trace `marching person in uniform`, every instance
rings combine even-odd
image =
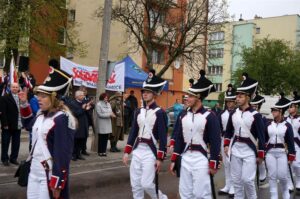
[[[289,115],[286,119],[286,121],[292,125],[294,139],[296,152],[296,160],[292,162],[294,163],[292,165],[293,169],[294,174],[295,172],[296,179],[295,184],[297,192],[298,191],[300,191],[300,117],[298,114],[299,107],[300,103],[300,96],[298,96],[296,91],[292,94],[294,94],[294,98],[291,102],[290,106],[288,110],[289,111]],[[292,182],[289,182],[289,184],[292,184]],[[289,187],[294,187],[292,186],[291,186]]]
[[[290,175],[288,171],[288,164],[295,160],[295,150],[293,134],[291,125],[286,121],[284,119],[284,113],[288,108],[290,104],[290,100],[286,99],[282,94],[280,99],[271,109],[274,120],[267,125],[266,132],[266,163],[268,171],[270,190],[271,199],[278,199],[277,180],[279,180],[281,188],[282,198],[285,199],[289,199],[290,195],[288,187],[288,175]],[[287,145],[288,153],[288,157],[285,150],[285,145]]]
[[[212,192],[210,174],[213,175],[217,172],[219,161],[221,142],[221,132],[217,117],[214,113],[209,111],[204,108],[202,102],[209,93],[215,91],[215,89],[211,81],[205,78],[205,72],[201,69],[201,76],[197,83],[193,84],[187,91],[188,96],[188,110],[184,110],[178,117],[175,133],[176,133],[175,147],[171,159],[170,171],[174,175],[175,162],[181,157],[181,162],[179,186],[179,194],[182,199],[210,199]],[[208,145],[210,145],[210,157],[208,157]]]
[[[247,73],[243,73],[243,78],[244,80],[239,88],[237,88],[236,95],[236,100],[238,108],[230,114],[225,134],[224,145],[224,151],[230,159],[232,181],[234,182],[235,199],[245,199],[245,192],[248,199],[256,199],[257,196],[254,179],[255,180],[257,164],[261,164],[264,158],[264,146],[265,142],[264,133],[264,126],[261,114],[256,111],[249,105],[251,98],[257,89],[258,83],[257,81],[250,78]],[[258,151],[257,148],[257,139],[258,141]]]
[[[229,117],[229,116],[234,110],[236,105],[235,101],[236,99],[236,95],[235,91],[237,91],[233,88],[232,84],[229,84],[228,87],[227,91],[225,93],[225,110],[223,110],[219,116],[219,121],[221,125],[222,137],[222,143],[221,147],[223,163],[224,164],[225,182],[225,187],[219,190],[219,195],[226,195],[228,194],[230,198],[234,198],[234,188],[231,177],[230,166],[230,161],[229,159],[224,152],[224,136],[226,129]]]
[[[255,110],[260,113],[260,110],[263,103],[265,103],[265,98],[259,95],[257,91],[255,96],[250,103],[251,107]],[[262,184],[265,181],[267,176],[266,167],[265,163],[263,161],[263,163],[258,165],[259,171],[259,180]],[[268,124],[268,120],[267,119],[265,116],[262,116],[262,117],[264,124],[265,128],[266,128]]]
[[[35,118],[32,114],[25,92],[20,94],[21,110],[21,114],[24,120],[25,126],[32,130],[32,159],[27,190],[27,198],[30,199],[69,198],[69,181],[68,181],[70,161],[72,157],[76,120],[75,118],[65,105],[64,106],[57,97],[59,94],[63,95],[71,82],[72,78],[70,78],[59,70],[50,67],[50,73],[43,84],[37,87],[37,93],[40,109]]]
[[[167,196],[162,193],[158,188],[158,183],[154,184],[154,179],[158,177],[156,173],[160,171],[163,159],[166,152],[167,144],[167,118],[166,114],[155,102],[155,98],[161,91],[166,83],[166,81],[156,76],[154,70],[150,70],[147,80],[143,83],[142,96],[144,102],[143,107],[136,111],[131,131],[128,138],[127,144],[124,151],[123,161],[126,166],[128,161],[128,156],[131,152],[133,154],[130,167],[130,179],[134,199],[144,199],[144,191],[153,199],[167,199]],[[156,145],[159,140],[159,148],[157,151]]]

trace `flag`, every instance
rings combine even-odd
[[[10,77],[9,75],[10,84],[18,82],[17,81],[17,73],[15,69],[14,59],[12,55],[10,66]]]

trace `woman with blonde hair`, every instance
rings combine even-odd
[[[36,92],[40,109],[35,118],[33,116],[27,100],[26,93],[22,92],[19,95],[21,106],[21,114],[27,127],[32,130],[32,149],[30,153],[31,164],[27,190],[27,199],[34,199],[62,198],[66,199],[69,198],[68,180],[69,172],[69,167],[73,149],[75,127],[76,125],[76,120],[66,106],[58,99],[58,95],[63,95],[67,89],[72,79],[57,69],[50,67],[50,74],[46,79],[44,84],[37,87]]]

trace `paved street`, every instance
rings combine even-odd
[[[100,198],[113,199],[119,198],[126,199],[132,198],[129,180],[129,171],[121,162],[122,153],[108,153],[108,157],[105,158],[97,156],[96,153],[92,153],[85,161],[72,162],[71,167],[70,187],[71,191],[71,198],[83,198],[96,199]],[[13,175],[17,167],[15,166],[5,167],[1,165],[0,168],[0,199],[24,199],[26,196],[26,188],[22,188],[17,185]],[[167,172],[167,168],[169,164],[169,160],[165,161],[163,169],[159,176],[160,189],[167,194],[170,199],[178,198],[178,179]],[[223,169],[215,176],[216,191],[223,186]],[[25,137],[22,142],[21,155],[20,160],[25,158],[26,155],[28,142],[27,143]],[[259,198],[268,198],[268,186],[261,188],[259,192]],[[124,146],[126,142],[120,142],[120,148]],[[222,199],[227,197],[218,196],[217,198]],[[89,144],[90,146],[91,139],[89,139]],[[300,198],[299,196],[294,198]]]

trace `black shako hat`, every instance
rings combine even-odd
[[[227,88],[228,86],[228,88],[225,92],[225,98],[224,96],[225,101],[235,101],[236,99],[236,89],[231,85],[233,84],[228,84]]]
[[[37,87],[36,92],[42,92],[48,94],[56,93],[61,96],[66,94],[70,85],[71,85],[72,77],[70,77],[61,71],[52,67],[50,67],[49,70],[49,74],[46,78],[43,84]]]
[[[258,105],[261,106],[264,102],[265,104],[265,98],[259,95],[258,95],[257,91],[255,97],[251,100],[250,104],[253,105]]]
[[[244,73],[242,74],[243,80],[240,87],[238,87],[236,93],[244,93],[250,96],[251,98],[255,92],[256,92],[258,84],[258,81],[255,80],[249,77],[247,73]]]
[[[276,110],[281,109],[282,109],[282,113],[284,113],[289,107],[291,103],[292,102],[288,99],[284,97],[284,93],[282,91],[280,94],[280,98],[276,104],[272,107],[271,106],[271,110],[278,109]]]
[[[294,97],[292,101],[291,100],[291,104],[293,104],[300,105],[300,97],[297,92],[298,91],[294,91],[293,93]]]
[[[163,89],[167,81],[161,78],[156,76],[155,74],[155,70],[153,69],[151,69],[148,74],[148,78],[143,82],[143,86],[142,91],[146,91],[145,90],[152,92],[157,95],[159,95]]]
[[[202,100],[208,96],[210,92],[215,92],[216,90],[212,82],[205,77],[205,72],[204,70],[200,70],[200,77],[198,81],[190,87],[186,93],[190,94],[202,99]]]
[[[58,60],[54,59],[50,59],[48,63],[49,66],[55,68],[56,69],[60,69],[60,66]]]

